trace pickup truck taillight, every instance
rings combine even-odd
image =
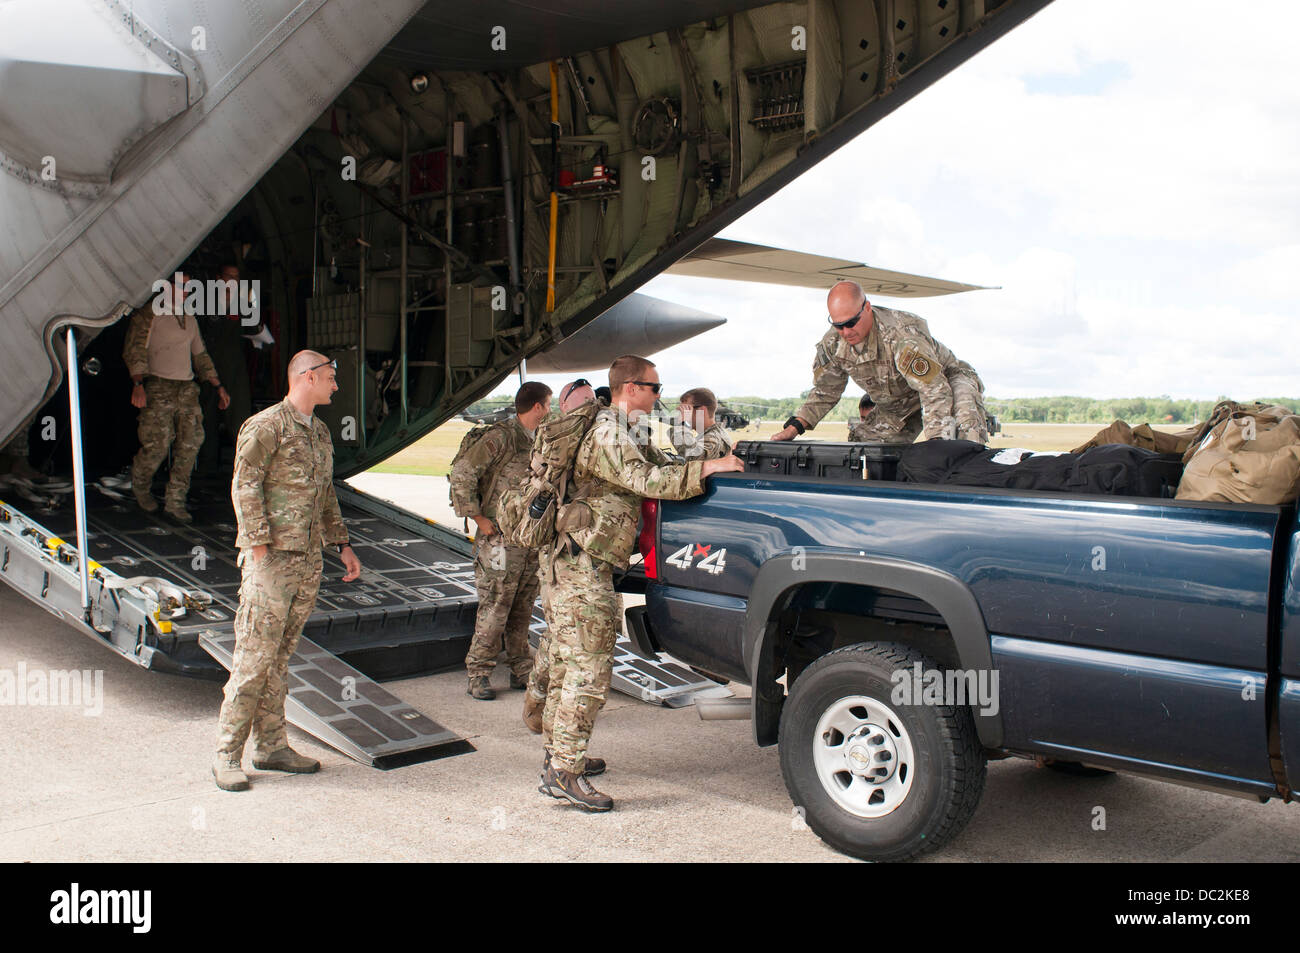
[[[641,528],[638,538],[638,550],[642,556],[646,579],[657,579],[657,563],[655,546],[658,510],[658,500],[652,499],[643,499],[641,509]]]

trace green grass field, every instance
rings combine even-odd
[[[445,424],[373,468],[371,472],[426,475],[446,475],[460,442],[472,425],[459,419]],[[992,437],[991,446],[1014,447],[1042,451],[1067,451],[1085,442],[1104,426],[1100,424],[1054,424],[1006,423],[1002,432]],[[847,439],[847,423],[828,421],[809,434],[808,439],[843,441]],[[737,440],[767,439],[780,428],[779,423],[766,421],[759,425],[752,425],[731,435]],[[1185,425],[1156,426],[1156,429],[1172,432],[1184,429]]]

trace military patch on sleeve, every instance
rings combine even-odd
[[[825,341],[820,341],[816,347],[813,369],[815,371],[831,362],[833,356],[830,349],[826,345]]]
[[[937,362],[931,357],[924,356],[915,345],[909,345],[902,350],[897,359],[896,366],[905,374],[928,384],[936,376],[940,373],[941,369]]]

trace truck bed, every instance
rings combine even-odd
[[[728,474],[711,479],[704,497],[660,504],[657,532],[658,574],[648,587],[646,612],[656,645],[693,665],[753,684],[756,640],[777,611],[782,631],[794,631],[809,618],[856,617],[887,641],[915,628],[958,628],[924,592],[936,580],[969,601],[986,662],[1002,674],[997,748],[1130,768],[1259,795],[1274,791],[1279,751],[1269,741],[1271,705],[1293,710],[1290,687],[1295,685],[1300,628],[1282,608],[1294,604],[1298,530],[1295,507],[1216,503],[1094,494],[926,485],[823,472],[810,465],[799,475]],[[878,581],[902,574],[918,580],[912,592]],[[840,574],[818,577],[818,566],[833,566]],[[1283,722],[1282,737],[1294,740],[1294,725]],[[1259,703],[1243,704],[1243,690]]]

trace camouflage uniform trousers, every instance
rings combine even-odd
[[[250,551],[243,551],[242,581],[234,627],[236,641],[231,674],[225,686],[218,728],[218,752],[239,758],[251,731],[255,757],[265,756],[288,745],[284,713],[287,690],[288,661],[296,649],[304,625],[315,604],[324,566],[320,549],[305,553],[269,549],[264,557],[255,564]]]
[[[597,715],[605,703],[609,691],[616,634],[615,623],[616,604],[612,565],[582,552],[575,558],[564,551],[553,559],[556,577],[550,599],[554,627],[551,633],[549,689],[543,719],[547,750],[555,767],[579,774],[585,766],[586,752]]]
[[[474,634],[465,662],[469,677],[489,676],[503,647],[510,670],[519,678],[526,678],[532,666],[529,650],[528,635],[539,587],[537,554],[531,550],[506,544],[499,533],[485,537],[479,534],[474,541],[474,566],[479,603]]]
[[[538,552],[540,592],[543,611],[547,626],[539,638],[528,680],[528,691],[536,701],[544,702],[548,694],[550,681],[550,637],[553,626],[553,615],[550,603],[551,581],[551,544],[545,544]],[[546,730],[545,737],[549,740],[550,732]]]
[[[849,440],[859,442],[898,444],[912,444],[923,429],[922,413],[918,410],[905,418],[882,411],[880,407],[875,407],[865,419],[851,423],[849,430]]]
[[[541,579],[541,599],[548,628],[539,638],[529,679],[528,692],[538,701],[545,702],[549,693],[551,673],[550,638],[555,622],[550,603],[550,554],[548,545],[539,554],[539,575]],[[616,617],[615,626],[616,637],[621,634],[624,609],[623,594],[615,592]],[[549,745],[553,735],[553,725],[546,717],[544,709],[542,729],[544,741]]]
[[[988,443],[986,414],[979,382],[958,370],[948,379],[953,395],[953,417],[948,431],[937,436]],[[923,431],[923,414],[919,409],[905,418],[887,412],[877,405],[864,420],[851,422],[848,440],[860,442],[912,444]]]
[[[173,456],[165,498],[169,505],[184,507],[196,458],[204,439],[203,418],[198,399],[199,385],[193,381],[177,381],[147,376],[144,382],[147,406],[139,412],[138,433],[141,446],[134,459],[131,468],[132,484],[137,496],[149,495],[154,475],[171,448]]]

